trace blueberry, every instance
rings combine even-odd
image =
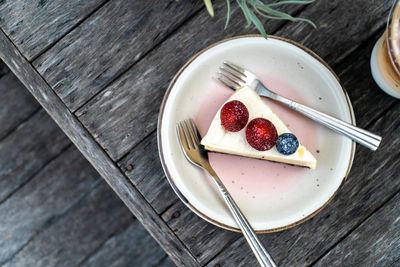
[[[279,153],[283,154],[284,155],[290,155],[296,152],[297,149],[299,145],[299,143],[295,135],[294,135],[290,133],[284,133],[279,136],[277,141],[276,143],[276,147]]]

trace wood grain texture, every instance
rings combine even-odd
[[[19,81],[12,73],[10,73],[0,78],[0,123],[1,127],[0,132],[0,140],[1,140],[16,128],[20,123],[24,121],[38,111],[40,106],[33,98],[29,93]]]
[[[132,220],[132,216],[121,202],[104,181],[99,180],[100,183],[96,186],[94,190],[88,194],[64,216],[59,219],[56,217],[49,221],[54,221],[52,224],[35,236],[9,261],[4,266],[74,266],[84,259],[87,254],[94,250],[108,239],[108,236],[113,234],[121,228],[125,228]],[[104,222],[99,224],[100,219]]]
[[[315,266],[398,266],[400,263],[400,237],[399,233],[400,225],[400,192],[381,208],[364,222],[354,231],[341,242],[318,262]]]
[[[171,188],[163,172],[158,159],[156,133],[153,133],[143,140],[138,146],[119,162],[119,165],[146,199],[158,213],[165,210],[169,205],[174,204],[163,213],[162,218],[175,233],[188,247],[192,253],[198,260],[202,264],[210,260],[219,251],[228,244],[239,237],[239,234],[220,229],[202,220],[185,206],[178,198]]]
[[[77,113],[82,121],[103,147],[107,149],[113,159],[117,159],[132,150],[122,161],[137,158],[135,151],[136,147],[147,151],[140,142],[154,130],[158,107],[167,81],[195,50],[203,47],[209,42],[223,38],[215,27],[223,24],[223,17],[212,26],[207,14],[203,12],[194,18],[143,59],[106,90],[98,95]],[[373,212],[375,208],[386,201],[385,197],[399,189],[398,183],[393,175],[399,171],[397,159],[399,155],[388,157],[392,152],[392,146],[398,147],[398,138],[392,133],[398,130],[398,124],[393,123],[399,115],[398,105],[370,128],[384,135],[384,144],[380,150],[371,156],[371,152],[361,149],[357,152],[356,161],[351,175],[341,194],[331,203],[329,207],[309,222],[288,231],[263,236],[263,241],[282,266],[305,265],[313,262]],[[318,33],[312,32],[309,26],[299,25],[285,27],[277,33],[306,44],[340,70],[344,69],[341,75],[347,84],[357,88],[350,89],[352,98],[361,99],[355,105],[356,113],[362,126],[368,125],[382,115],[382,106],[391,105],[395,102],[378,91],[365,92],[365,85],[372,86],[370,78],[367,83],[360,79],[368,76],[354,77],[358,66],[368,71],[365,50],[361,62],[354,56],[348,63],[358,62],[346,69],[340,62],[358,48],[361,42],[367,39],[385,24],[383,19],[388,9],[388,3],[376,3],[369,1],[347,3],[328,1],[319,1],[311,7],[306,9],[301,15],[314,18],[320,26]],[[210,228],[202,228],[202,221],[184,208],[180,201],[163,215],[170,225],[178,225],[176,232],[185,239],[186,246],[205,263],[220,251],[210,248],[203,252],[194,249],[198,238],[192,229],[198,229],[202,236],[214,230]],[[254,258],[243,239],[239,239],[211,261],[210,265],[219,263],[229,265],[247,266],[255,264]],[[130,206],[131,210],[141,209],[133,206],[142,202],[132,199],[130,192],[140,196],[135,190],[125,189],[126,183],[112,180],[111,183]],[[188,215],[198,219],[190,219],[180,215],[176,218],[171,218],[168,212],[174,210],[179,204]],[[214,240],[211,233],[202,241],[206,245],[218,241],[228,245],[233,240],[220,236]],[[94,162],[100,163],[99,159],[108,159],[106,155],[97,158],[91,154],[93,146],[97,151],[101,148],[90,142],[89,151],[85,154]],[[78,136],[70,134],[80,146],[81,150],[85,150],[87,132],[81,131],[84,141],[78,141]],[[111,173],[99,166],[101,172],[124,178],[111,165]],[[143,102],[132,97],[132,87],[134,93],[144,93]],[[200,25],[206,33],[194,35],[192,30]],[[165,56],[168,51],[178,51],[180,55],[176,58]],[[365,13],[355,11],[353,5],[365,8]],[[131,180],[140,182],[142,178],[133,173]],[[147,173],[145,177],[158,177],[156,167],[154,173]],[[64,117],[54,111],[60,124]],[[231,25],[232,34],[236,35],[239,31]],[[141,125],[136,129],[126,127],[134,124]],[[141,221],[150,221],[155,217],[149,216]],[[190,220],[195,225],[186,226],[186,220]],[[150,199],[160,195],[159,192],[145,199]],[[155,236],[163,235],[162,231],[156,231]],[[139,169],[144,169],[145,165],[140,162]],[[172,247],[171,255],[176,253],[176,248]],[[175,259],[182,263],[182,259],[175,255]],[[160,74],[154,82],[154,73]],[[73,119],[73,125],[80,125]],[[139,90],[143,85],[149,86]],[[168,243],[165,249],[171,248]],[[346,24],[350,21],[356,24]],[[340,220],[346,216],[346,221]],[[106,118],[102,114],[109,114]],[[189,239],[191,233],[193,240]]]
[[[106,266],[112,267],[121,266],[159,266],[160,263],[165,261],[164,266],[174,266],[172,262],[168,259],[165,259],[165,254],[163,251],[145,230],[141,224],[137,221],[133,221],[127,228],[120,231],[107,240],[98,251],[85,261],[81,263],[81,266],[89,267]]]
[[[80,119],[89,129],[103,146],[113,155],[117,158],[125,153],[130,146],[134,146],[149,132],[155,127],[158,103],[154,105],[154,99],[161,99],[160,88],[166,88],[164,80],[168,80],[174,73],[186,60],[185,56],[190,57],[193,53],[193,48],[200,44],[199,49],[206,46],[207,42],[222,39],[221,36],[212,37],[216,30],[213,25],[223,24],[223,20],[208,26],[206,13],[203,22],[200,15],[181,28],[177,33],[152,52],[117,81],[77,112]],[[372,86],[375,91],[373,95],[380,104],[389,104],[394,103],[391,99],[378,90],[370,76],[368,60],[365,60],[371,51],[363,50],[364,60],[359,61],[358,56],[350,58],[346,63],[354,63],[342,75],[346,82],[345,87],[354,92],[350,96],[357,97],[365,93],[364,89]],[[382,107],[368,105],[364,102],[360,102],[355,108],[358,119],[360,117],[363,126],[374,120],[374,116],[363,116],[363,111],[369,108],[368,115],[376,114]],[[348,54],[359,46],[359,42],[353,40],[351,50],[338,41],[336,42],[338,53]],[[205,37],[200,31],[195,37],[189,33],[184,34],[195,25],[203,25],[210,30]],[[167,51],[173,47],[179,51],[180,57],[163,59],[166,55],[160,51]],[[138,88],[138,94],[142,95],[143,103],[138,103],[131,93],[132,88]],[[297,28],[296,24],[291,24],[278,31],[279,35],[283,35],[287,31],[293,31],[292,27]],[[354,73],[360,65],[365,72],[358,79],[354,79]],[[303,15],[307,17],[315,18],[317,13],[321,13],[323,7],[318,7],[322,9],[313,9],[314,14]],[[376,13],[369,15],[375,18],[381,16],[384,11],[378,9]],[[320,53],[324,58],[329,56],[330,51],[323,49]],[[339,58],[332,58],[330,63],[337,65],[341,62]],[[302,31],[307,33],[314,34],[307,26],[303,25]],[[204,254],[218,253],[218,250],[203,250]],[[298,41],[307,42],[308,36],[299,36]],[[188,247],[195,246],[195,242],[185,241]],[[192,223],[202,224],[201,220],[193,214],[191,215],[198,220]],[[158,81],[154,79],[153,72],[160,73],[157,77]],[[344,33],[336,32],[327,32],[331,34],[337,34],[331,38]],[[229,244],[228,240],[218,239],[222,243]],[[156,106],[153,112],[149,111],[149,106]],[[104,118],[101,114],[109,113],[109,118]],[[194,232],[186,228],[188,236]],[[240,243],[239,246],[247,248],[246,243]],[[243,255],[251,255],[251,251],[245,251]],[[136,125],[144,125],[143,128],[138,129]],[[383,26],[383,15],[379,25]],[[141,115],[142,110],[147,110],[146,114]],[[339,5],[339,13],[344,12]],[[212,243],[212,234],[208,242]],[[155,66],[150,71],[148,66]],[[175,70],[171,71],[172,66],[176,66]],[[324,35],[320,31],[318,35]],[[151,63],[157,61],[157,65]],[[358,107],[362,109],[358,113]],[[354,84],[359,87],[353,88]],[[349,36],[353,33],[349,32]]]
[[[157,145],[156,134],[155,132],[146,138],[130,153],[118,163],[118,164],[135,186],[142,194],[155,210],[159,214],[172,204],[178,200],[178,198],[171,188],[164,174],[163,170],[159,161],[159,157],[157,151]]]
[[[156,129],[158,113],[162,98],[171,79],[184,63],[197,52],[211,44],[222,39],[241,34],[249,33],[249,30],[243,27],[244,22],[241,18],[241,12],[235,4],[231,16],[239,19],[232,20],[228,29],[224,32],[225,16],[220,16],[211,20],[205,9],[197,16],[188,22],[174,34],[117,80],[75,113],[80,120],[113,159],[119,159],[146,136]],[[216,2],[215,12],[225,13],[225,1]],[[281,26],[283,22],[270,21],[267,28],[272,31]],[[256,29],[250,29],[250,32],[256,33]],[[196,29],[196,34],[193,34],[193,29]],[[295,8],[288,11],[295,12]]]
[[[53,122],[49,116],[43,110],[38,112],[26,122],[18,126],[15,131],[0,142],[0,203],[6,199],[11,194],[23,184],[30,179],[44,166],[50,161],[61,153],[70,143],[68,139],[58,127]],[[41,124],[41,128],[36,126]]]
[[[161,99],[162,95],[159,88],[166,88],[166,82],[174,73],[193,53],[194,47],[199,49],[217,40],[222,39],[220,35],[213,35],[219,24],[223,24],[222,20],[211,25],[207,24],[207,13],[203,18],[201,14],[181,28],[177,33],[152,52],[117,81],[77,112],[80,119],[93,134],[100,144],[108,150],[111,156],[117,158],[125,153],[130,146],[134,146],[149,132],[155,128],[159,102],[154,105],[154,99]],[[357,84],[361,86],[373,86],[378,94],[382,103],[391,103],[385,95],[377,89],[369,75],[368,83],[360,83],[361,79],[352,80],[355,69],[361,65],[366,72],[361,78],[369,74],[369,66],[368,61],[359,62],[352,57],[347,63],[354,62],[358,63],[348,70],[341,76],[347,78],[345,87]],[[192,227],[183,227],[185,220],[181,219],[182,227],[178,228],[180,232],[177,236],[181,237],[193,235]],[[209,29],[203,36],[201,30],[195,37],[188,31],[195,25],[203,25]],[[339,53],[345,53],[356,48],[360,44],[353,40],[351,49],[337,42]],[[203,249],[204,262],[218,253],[218,249]],[[166,54],[161,51],[167,51],[173,49],[179,51],[180,57],[176,58],[171,57],[164,59]],[[220,242],[228,245],[231,240],[222,238],[214,239],[208,234],[210,244]],[[238,247],[245,247],[246,251],[237,255],[237,257],[252,255],[245,243],[239,243]],[[292,24],[278,31],[279,36],[283,34],[297,25]],[[363,124],[372,121],[374,117],[365,117],[356,110],[356,114],[363,118]],[[190,214],[193,218],[192,224],[204,224],[195,214]],[[131,92],[133,87],[143,97],[138,101]],[[196,242],[186,239],[185,244],[190,248],[196,246]],[[302,32],[315,34],[306,25],[302,25]],[[314,8],[314,13],[304,17],[314,17],[323,11]],[[331,63],[338,65],[341,58],[332,58]],[[308,40],[306,36],[299,36],[299,41],[304,43]],[[359,93],[351,94],[356,97],[360,95],[360,88],[350,89]],[[318,52],[328,58],[331,51]],[[377,106],[367,113],[372,114],[381,108]],[[379,9],[373,16],[379,17],[383,11]],[[160,73],[156,80],[152,73]],[[368,107],[364,103],[360,103],[364,110]],[[335,35],[342,34],[338,32],[327,32]],[[154,106],[154,111],[149,111],[149,107]],[[106,118],[100,114],[109,114]],[[154,66],[150,70],[148,66]],[[136,125],[141,125],[139,129]],[[232,247],[232,251],[237,251]],[[143,114],[144,109],[147,113]]]
[[[70,112],[50,87],[30,64],[23,57],[3,32],[0,32],[0,57],[44,108],[65,133],[123,201],[143,225],[147,230],[166,251],[176,264],[188,266],[198,266],[197,261],[183,245],[182,243],[162,220],[145,200],[141,194],[123,174],[82,125]]]
[[[48,48],[52,44],[65,34],[73,27],[78,24],[98,6],[106,0],[65,1],[61,0],[49,1],[45,0],[37,1],[14,0],[10,1],[0,1],[0,26],[4,31],[18,47],[25,57],[30,60]]]
[[[70,146],[68,150],[63,152],[30,180],[22,186],[4,204],[0,211],[0,252],[0,264],[15,255],[23,245],[29,242],[48,227],[71,211],[71,207],[80,204],[82,198],[90,192],[101,179],[97,172],[93,169],[76,148]],[[103,265],[108,265],[120,266],[129,262],[136,266],[156,265],[173,266],[167,256],[140,224],[137,220],[133,220],[128,229],[121,228],[115,235],[107,229],[109,211],[104,210],[100,212],[107,218],[106,220],[98,216],[95,225],[105,224],[105,229],[108,240],[100,247],[96,247],[96,251],[91,250],[84,258],[90,258],[95,252],[96,266]],[[21,91],[3,103],[6,107],[15,105],[14,102],[29,106],[33,104],[37,106],[39,105],[22,85],[22,88],[15,88]],[[61,243],[56,244],[62,255],[71,248],[71,244]],[[42,156],[37,153],[29,153],[29,157],[24,154],[25,163]],[[17,118],[12,113],[19,114],[18,110],[8,108],[7,117]],[[81,239],[78,235],[77,239],[71,239],[71,243],[80,245]],[[66,223],[63,227],[76,231],[75,226]],[[34,128],[43,127],[45,131],[47,124],[36,123]],[[0,133],[10,125],[0,123]],[[115,198],[102,198],[102,201],[115,201]],[[0,79],[0,86],[9,88],[2,83],[4,79]],[[31,266],[38,266],[38,262],[32,261]],[[30,138],[28,131],[26,136],[19,136],[23,138]],[[126,215],[131,213],[124,207]],[[77,253],[78,258],[82,258],[82,254]],[[33,242],[34,247],[40,245]],[[111,210],[116,208],[110,205]],[[85,231],[92,230],[86,227]],[[125,206],[121,202],[119,206]],[[5,91],[3,95],[8,95]],[[38,246],[37,250],[41,250]]]
[[[165,212],[162,217],[168,224],[176,234],[187,246],[200,263],[202,266],[206,263],[220,251],[225,247],[241,236],[241,234],[219,228],[201,219],[190,210],[180,201],[179,201]]]
[[[335,65],[335,69],[340,70],[340,78],[344,85],[348,90],[353,103],[358,124],[364,127],[375,120],[381,115],[382,107],[388,107],[396,101],[385,94],[377,87],[371,76],[369,68],[369,56],[377,35],[374,36],[362,49],[358,50],[339,64]],[[282,258],[287,257],[287,261],[283,266],[299,265],[306,264],[305,259],[301,260],[301,256],[307,254],[302,254],[301,247],[304,246],[302,242],[306,243],[313,239],[310,237],[312,230],[308,234],[309,240],[301,239],[301,232],[305,230],[300,225],[298,230],[288,230],[292,233],[283,237],[279,234],[271,234],[274,238],[270,239],[264,237],[264,243],[268,248],[271,243],[281,248],[286,248],[286,242],[292,246],[296,246],[296,240],[299,239],[300,245],[298,249],[297,255],[293,256],[288,251]],[[249,257],[253,260],[251,252],[248,248],[246,243],[241,240],[238,245],[227,248],[233,252],[221,260],[221,264],[226,261],[227,266],[232,263],[231,257],[238,257],[234,262],[237,263],[242,262],[243,257]],[[313,252],[316,255],[310,256],[311,260],[316,258],[323,252],[319,249]],[[371,164],[374,166],[380,166],[379,159],[371,163],[367,163],[367,159],[364,159],[366,164]],[[326,222],[320,219],[319,223],[327,223],[327,226],[337,230],[336,226],[328,224],[332,221]],[[275,238],[285,238],[285,242],[279,243],[273,243]],[[314,250],[308,249],[309,245],[304,249],[306,253],[310,253]],[[247,261],[243,261],[244,266],[247,264],[251,265],[252,262]],[[382,129],[375,129],[378,133],[382,134]],[[357,167],[353,167],[353,172],[354,170],[358,176],[357,171]],[[328,214],[336,211],[333,208]],[[323,248],[328,249],[329,245],[323,246]],[[215,264],[220,261],[217,260],[211,263]],[[342,229],[345,235],[346,229],[352,228]],[[224,240],[219,239],[218,242],[224,242]],[[242,248],[239,253],[236,249]],[[364,168],[361,164],[358,168]],[[371,153],[364,150],[362,151],[366,153]],[[188,242],[189,248],[192,244]],[[392,174],[389,170],[387,174]],[[328,236],[326,240],[332,238]],[[321,238],[321,243],[325,240]],[[383,155],[381,159],[385,158]]]
[[[99,176],[93,168],[87,168],[87,162],[75,147],[71,147],[48,165],[41,171],[28,183],[9,198],[0,207],[0,264],[6,262],[34,239],[38,233],[46,229],[61,217],[96,185],[101,181]],[[79,242],[79,237],[74,242]]]
[[[377,132],[383,136],[383,141],[381,146],[377,151],[373,152],[361,147],[357,150],[352,170],[346,182],[336,198],[324,209],[317,215],[310,220],[294,228],[281,232],[261,236],[261,239],[280,266],[303,266],[311,264],[349,233],[354,228],[360,224],[393,195],[400,190],[400,180],[396,178],[400,172],[400,151],[393,149],[400,146],[400,138],[397,134],[400,128],[400,122],[396,119],[400,113],[400,102],[395,107],[373,124],[369,130]],[[233,264],[239,266],[250,266],[256,262],[242,237],[210,262],[209,266],[216,264],[223,266],[229,266]],[[353,257],[363,257],[363,254],[354,253]],[[390,253],[391,249],[385,252]],[[386,255],[390,257],[395,255]]]
[[[375,120],[381,116],[385,111],[398,100],[384,93],[377,85],[373,79],[371,74],[369,60],[370,62],[370,55],[376,40],[380,37],[381,31],[376,35],[372,36],[362,47],[358,49],[334,68],[340,78],[343,85],[346,89],[352,102],[357,124],[366,127],[370,122]]]
[[[203,4],[198,1],[134,1],[115,0],[106,4],[91,17],[36,60],[34,61],[34,65],[70,109],[74,111],[105,86],[148,51],[195,12]]]
[[[386,23],[386,18],[390,10],[392,3],[391,1],[362,0],[344,1],[318,0],[298,15],[303,17],[310,18],[318,25],[318,30],[311,30],[307,24],[294,24],[284,28],[277,32],[278,36],[286,37],[295,41],[302,43],[322,57],[328,64],[335,64],[341,61],[372,35],[382,28]]]

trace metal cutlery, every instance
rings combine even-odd
[[[255,74],[233,63],[225,61],[221,67],[218,79],[224,84],[234,90],[246,85],[254,89],[260,96],[264,96],[274,100],[283,104],[316,121],[329,128],[346,136],[360,144],[372,150],[376,150],[381,142],[381,137],[358,127],[311,108],[298,103],[275,93],[270,90],[259,80]]]
[[[249,223],[227,190],[218,176],[209,163],[207,151],[204,148],[200,143],[200,136],[197,128],[193,120],[189,119],[178,123],[176,126],[178,140],[185,157],[193,164],[209,172],[221,194],[230,211],[241,230],[261,266],[275,267],[277,266],[274,262],[272,258],[263,246]]]

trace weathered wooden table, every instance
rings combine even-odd
[[[257,32],[254,28],[244,29],[245,22],[237,5],[232,5],[232,20],[227,30],[223,30],[226,9],[224,1],[214,1],[216,17],[210,18],[201,1],[148,1],[98,0],[79,1],[75,0],[34,1],[15,0],[0,2],[0,56],[125,203],[176,264],[182,266],[208,265],[213,266],[256,266],[256,261],[244,239],[240,234],[220,229],[200,219],[181,203],[170,188],[159,163],[156,140],[156,125],[159,108],[165,90],[176,71],[194,54],[212,43],[233,36]],[[373,152],[358,146],[352,170],[340,193],[324,210],[307,222],[286,231],[259,236],[280,266],[325,265],[343,266],[400,265],[400,153],[399,149],[400,141],[400,102],[382,92],[372,80],[369,64],[370,53],[375,42],[383,32],[391,1],[358,0],[354,1],[319,0],[309,6],[291,6],[286,9],[289,13],[312,19],[319,27],[314,31],[308,24],[279,21],[264,21],[268,33],[292,39],[311,48],[334,68],[351,98],[358,125],[384,136],[379,151]]]

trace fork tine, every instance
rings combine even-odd
[[[183,126],[182,127],[182,122],[178,122],[176,125],[176,129],[179,141],[182,147],[184,147],[188,148],[189,146],[188,141],[184,133]]]
[[[188,119],[183,122],[184,126],[184,130],[185,136],[188,141],[189,147],[191,149],[196,149],[196,146],[193,139],[189,125]]]
[[[237,84],[237,88],[243,86],[247,84],[243,81],[231,76],[232,75],[226,74],[228,73],[219,72],[220,76],[224,78],[226,80],[231,83]]]
[[[224,63],[223,64],[223,65],[219,67],[220,70],[226,73],[229,73],[229,75],[233,76],[233,77],[242,81],[245,82],[247,77],[246,76],[246,75],[240,72],[239,72],[235,69]]]
[[[233,69],[239,73],[245,76],[246,76],[246,70],[237,65],[233,63],[228,61],[224,61],[223,64],[226,66],[231,67],[229,68]]]
[[[221,73],[220,75],[217,79],[228,87],[234,90],[236,90],[241,86],[236,83],[232,81],[226,79],[224,75],[223,77]]]
[[[229,78],[239,84],[243,86],[244,85],[246,81],[245,80],[246,77],[239,75],[238,75],[236,71],[233,71],[224,66],[221,66],[219,69],[219,73]]]
[[[189,123],[191,127],[190,126],[191,130],[192,136],[197,146],[200,142],[199,132],[193,120],[191,119],[189,119]]]
[[[181,150],[185,153],[185,152],[187,145],[187,144],[184,138],[180,125],[179,121],[177,124],[176,122],[176,131],[179,147],[180,145]]]

